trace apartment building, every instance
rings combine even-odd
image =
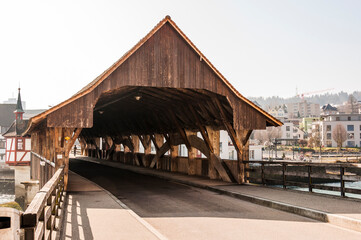
[[[287,104],[288,118],[297,118],[312,117],[316,117],[320,115],[320,104],[310,103],[304,100],[303,101],[296,103],[289,103]]]
[[[321,139],[322,145],[326,147],[337,147],[336,141],[334,140],[333,131],[338,124],[344,127],[346,131],[346,140],[343,142],[342,147],[361,147],[361,114],[333,114],[331,115],[327,115],[323,117],[321,121],[313,123],[314,133],[319,131]]]

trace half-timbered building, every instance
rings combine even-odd
[[[29,135],[23,135],[23,134],[27,127],[29,120],[23,119],[24,111],[22,105],[20,91],[20,87],[19,89],[17,103],[16,108],[14,112],[15,116],[15,119],[8,130],[3,134],[6,143],[5,160],[6,164],[13,166],[29,166],[31,158],[30,157],[31,143],[31,139]]]

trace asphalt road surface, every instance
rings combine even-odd
[[[70,170],[96,183],[110,192],[161,233],[169,239],[303,239],[361,239],[361,233],[341,228],[328,224],[319,222],[300,216],[261,206],[220,194],[148,176],[138,174],[127,171],[78,160],[70,160]]]

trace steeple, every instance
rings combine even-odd
[[[14,111],[16,118],[16,120],[21,120],[23,119],[23,115],[24,111],[22,106],[21,97],[20,90],[21,90],[19,86],[18,91],[18,96],[16,110]]]

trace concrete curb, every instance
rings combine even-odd
[[[122,202],[117,198],[110,192],[94,182],[74,172],[73,173],[86,180],[91,182],[98,187],[108,195],[119,205],[124,209],[133,217],[139,222],[149,231],[157,237],[158,239],[163,240],[168,240],[168,239],[147,222],[138,215],[125,204]]]
[[[82,158],[78,158],[76,159],[90,162],[112,167],[118,168],[136,173],[155,177],[166,180],[169,180],[180,183],[190,186],[208,190],[218,193],[226,195],[256,204],[264,206],[309,218],[319,221],[332,224],[343,228],[361,232],[361,222],[360,220],[347,217],[341,215],[333,214],[312,209],[306,208],[272,200],[240,193],[235,192],[201,184],[190,181],[164,176],[159,174],[147,171],[148,169],[144,168],[136,169],[131,169],[113,162],[100,162],[95,160]]]

